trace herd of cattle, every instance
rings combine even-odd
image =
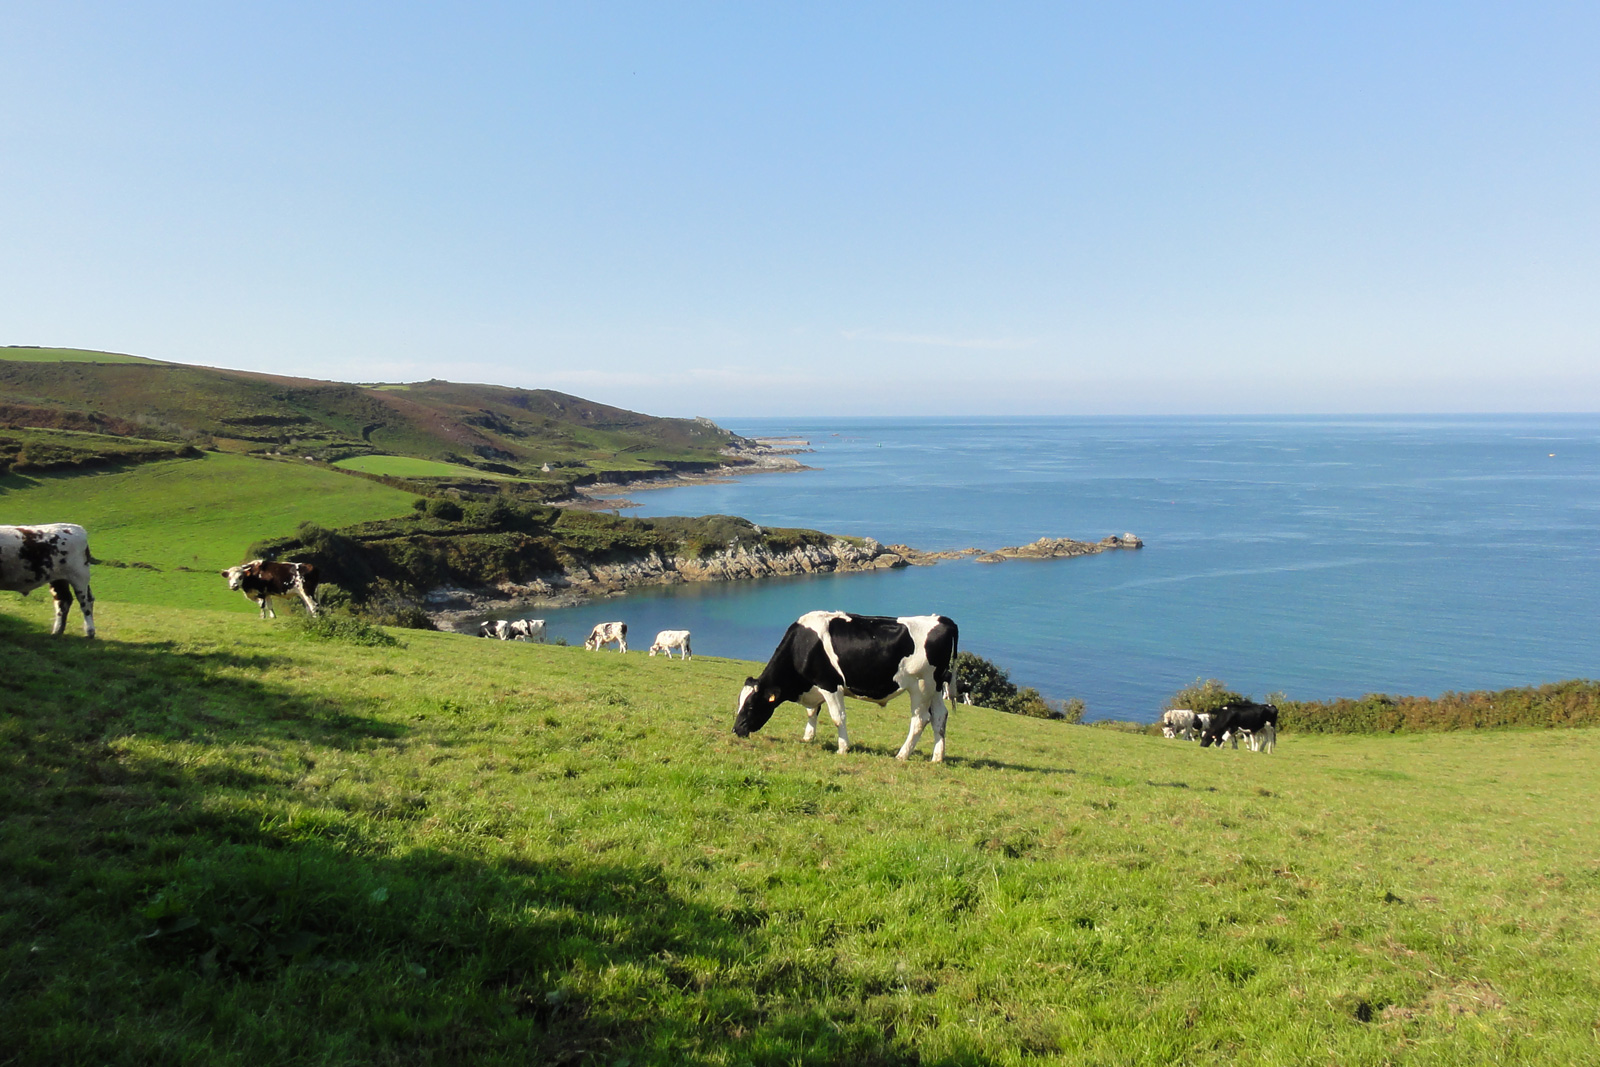
[[[747,678],[738,696],[733,730],[741,739],[765,726],[780,703],[795,702],[807,711],[803,741],[814,740],[820,711],[825,705],[836,727],[839,753],[849,751],[844,701],[847,696],[883,705],[903,691],[911,696],[910,730],[896,757],[907,760],[929,724],[934,730],[933,762],[943,761],[947,719],[958,690],[953,665],[959,646],[956,622],[941,615],[884,617],[812,610],[789,626],[760,676]],[[95,637],[90,571],[91,558],[86,531],[73,523],[27,527],[0,526],[0,588],[25,594],[49,584],[56,605],[51,634],[62,634],[74,595],[84,616],[85,637]],[[1274,751],[1279,713],[1274,705],[1243,701],[1206,713],[1174,708],[1162,716],[1165,737],[1199,738],[1202,748],[1246,741],[1251,751]],[[257,560],[221,571],[231,590],[240,591],[260,607],[261,618],[277,617],[270,600],[298,596],[313,617],[319,612],[315,597],[321,578],[314,564]],[[487,620],[478,627],[481,637],[544,642],[545,620]],[[595,624],[583,646],[590,651],[615,643],[619,652],[627,652],[627,624],[619,621]],[[659,632],[648,653],[691,657],[689,630],[666,630]]]
[[[1245,701],[1225,704],[1213,712],[1198,712],[1187,709],[1171,709],[1164,712],[1161,722],[1164,738],[1193,740],[1197,735],[1202,747],[1221,746],[1231,741],[1233,749],[1238,749],[1240,740],[1244,740],[1251,751],[1271,753],[1275,750],[1279,709],[1274,705]]]

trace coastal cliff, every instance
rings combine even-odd
[[[822,543],[805,543],[782,549],[762,544],[737,544],[698,556],[652,549],[628,559],[604,561],[571,561],[563,567],[532,573],[475,590],[452,585],[432,589],[423,597],[426,610],[440,622],[519,604],[534,606],[564,606],[641,587],[696,582],[745,580],[792,575],[883,570],[907,566],[908,560],[872,539],[834,538]]]

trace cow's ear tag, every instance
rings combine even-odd
[[[769,703],[775,703],[778,698],[774,695],[769,696]]]

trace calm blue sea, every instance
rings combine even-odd
[[[1046,535],[1092,540],[1129,530],[1146,540],[1144,550],[1060,561],[952,562],[885,573],[677,587],[543,614],[554,635],[578,642],[595,620],[626,618],[641,649],[659,628],[689,628],[698,653],[764,660],[787,625],[804,611],[825,608],[879,614],[943,613],[958,620],[963,648],[991,658],[1049,697],[1082,697],[1091,716],[1153,720],[1166,696],[1197,677],[1214,677],[1257,697],[1280,691],[1299,699],[1505,687],[1600,675],[1600,415],[1328,418],[971,418],[727,419],[722,424],[748,436],[801,436],[811,442],[813,473],[756,475],[731,483],[635,493],[637,515],[729,513],[766,525],[811,527],[933,549],[1021,544]]]

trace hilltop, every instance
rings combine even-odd
[[[307,458],[374,475],[484,493],[514,487],[544,498],[561,498],[577,486],[598,482],[615,483],[749,465],[766,450],[703,419],[660,418],[605,405],[560,392],[440,381],[354,384],[203,367],[87,350],[0,347],[0,429],[64,431],[182,443],[231,453]]]

